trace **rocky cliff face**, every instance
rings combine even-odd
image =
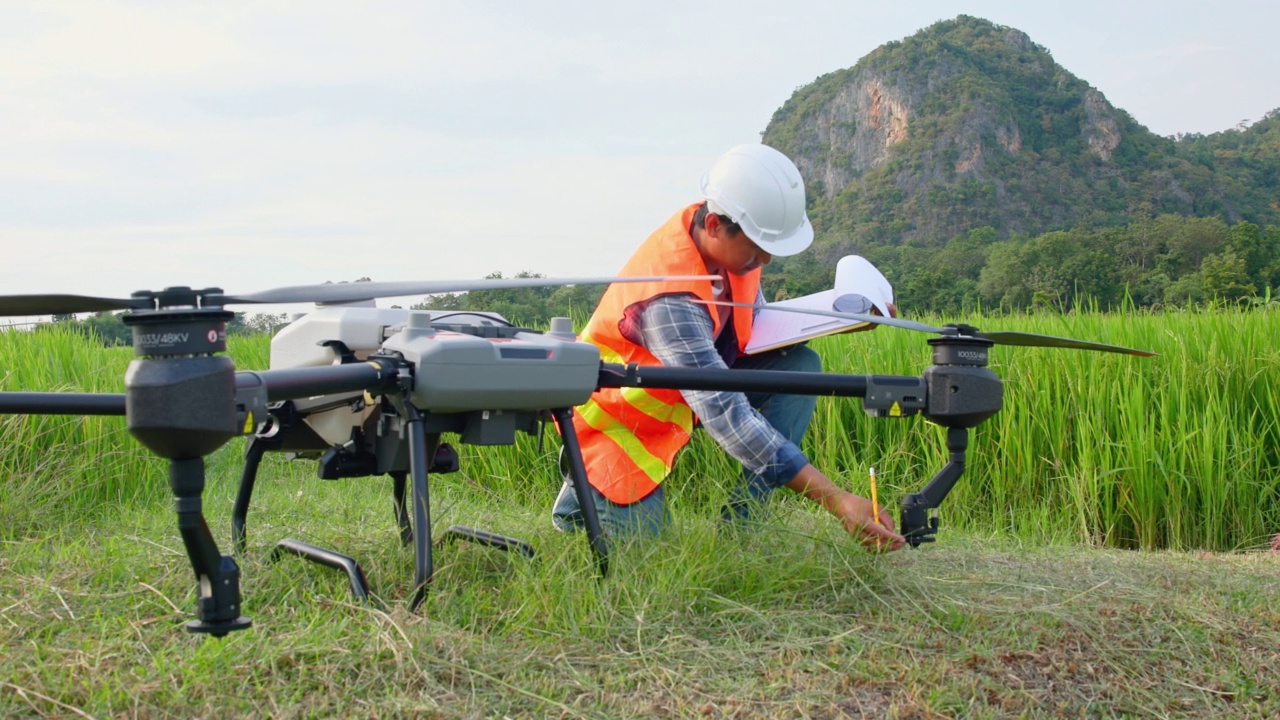
[[[804,174],[821,216],[820,230],[879,222],[899,208],[912,214],[890,220],[900,239],[940,242],[982,223],[1006,233],[1040,231],[1071,222],[1080,216],[1079,200],[1102,192],[1111,198],[1099,212],[1119,212],[1138,199],[1166,211],[1187,211],[1185,199],[1161,190],[1159,181],[1138,178],[1130,164],[1133,154],[1161,141],[1110,104],[1101,93],[1056,64],[1049,53],[1021,31],[962,16],[876,50],[852,68],[826,75],[800,90],[776,113],[763,138],[793,158]]]
[[[856,178],[868,170],[881,166],[888,160],[890,148],[907,139],[911,113],[911,100],[904,92],[873,73],[866,73],[841,88],[823,113],[810,118],[800,129],[807,137],[806,148],[818,152],[807,152],[797,157],[797,163],[805,177],[818,178],[829,195],[844,189]]]
[[[1085,91],[1083,100],[1087,119],[1082,128],[1082,135],[1086,140],[1090,151],[1104,161],[1110,161],[1113,152],[1121,141],[1121,132],[1115,117],[1115,111],[1102,94],[1091,87]]]
[[[962,81],[971,68],[951,57],[933,57],[923,67],[881,67],[884,62],[863,63],[842,75],[833,97],[793,126],[794,141],[789,144],[806,176],[819,181],[828,197],[841,193],[864,172],[887,164],[893,148],[909,138],[917,121],[928,111],[920,106],[931,96],[950,96],[949,86]],[[994,152],[1015,157],[1024,150],[1017,114],[1008,105],[1007,98],[999,95],[965,97],[958,122],[943,128],[929,143],[931,159],[954,158],[952,171],[958,175],[983,176],[983,155]],[[1000,41],[1010,49],[1028,56],[1045,70],[1052,71],[1054,86],[1084,109],[1084,121],[1079,123],[1078,134],[1093,155],[1107,162],[1122,139],[1115,110],[1102,94],[1055,65],[1049,68],[1044,62],[1049,55],[1035,46],[1024,32],[1001,28]],[[935,167],[934,177],[951,175]],[[1051,125],[1056,119],[1046,116],[1041,123]],[[954,114],[955,106],[943,112]]]

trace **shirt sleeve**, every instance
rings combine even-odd
[[[781,486],[793,478],[809,462],[802,452],[779,432],[749,404],[745,395],[739,392],[700,390],[681,390],[682,395],[710,436],[731,456],[751,472],[760,475],[770,486]],[[711,319],[705,307],[692,302],[689,295],[669,295],[652,300],[642,310],[634,329],[642,345],[666,366],[726,369],[725,362],[715,348]]]

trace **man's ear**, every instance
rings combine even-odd
[[[721,218],[716,214],[708,212],[704,219],[704,229],[709,233],[714,233],[716,229],[722,225]]]

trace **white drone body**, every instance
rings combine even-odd
[[[269,368],[280,369],[324,366],[368,359],[374,353],[396,352],[415,368],[411,400],[417,409],[440,414],[477,413],[477,423],[498,426],[502,415],[575,406],[586,401],[597,385],[600,351],[593,345],[577,342],[567,317],[553,319],[551,332],[542,334],[513,327],[502,315],[490,312],[387,309],[374,307],[324,306],[303,315],[272,337]],[[363,391],[294,400],[307,425],[331,447],[342,447],[351,442],[354,429],[368,432],[377,412],[377,403],[366,402]]]
[[[511,326],[501,314],[488,312],[419,310],[331,305],[318,307],[315,311],[295,316],[293,322],[281,330],[271,339],[270,369],[280,369],[331,365],[339,361],[333,349],[323,345],[327,341],[339,341],[363,361],[372,353],[381,349],[384,342],[407,325],[410,313],[424,313],[432,324],[446,319],[451,323],[484,326]]]

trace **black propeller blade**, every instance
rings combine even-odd
[[[187,306],[214,307],[243,304],[340,303],[362,301],[380,298],[441,293],[589,284],[609,284],[615,282],[647,282],[719,279],[719,276],[685,276],[647,277],[617,278],[515,278],[465,281],[371,282],[313,285],[285,287],[242,295],[229,295],[217,288],[198,290],[182,287],[169,288],[158,293],[142,291],[129,298],[110,298],[65,294],[15,295],[0,296],[0,316],[44,315],[117,310],[139,310],[154,309],[158,306]]]
[[[110,298],[65,294],[43,294],[39,295],[22,295],[0,296],[0,316],[46,315],[131,309],[146,309],[154,306],[154,302],[146,298]]]
[[[939,328],[913,321],[867,314],[793,308],[770,307],[765,305],[740,303],[724,301],[708,301],[698,300],[699,303],[739,307],[748,307],[775,312],[789,312],[837,318],[939,334],[951,337],[967,337],[984,339],[1000,345],[1081,349],[1141,356],[1156,356],[1153,352],[1106,344],[1060,337],[1013,331],[982,332],[971,326],[960,324]]]
[[[1016,346],[1050,347],[1082,349],[1116,353],[1147,357],[1156,356],[1153,352],[1081,340],[1013,331],[998,331],[994,332],[976,332],[972,335],[988,339],[998,344]]]

